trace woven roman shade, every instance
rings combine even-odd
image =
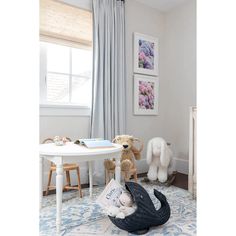
[[[40,0],[40,37],[42,40],[72,46],[78,46],[92,47],[92,12],[85,10],[53,0]]]

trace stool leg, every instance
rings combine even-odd
[[[133,172],[135,173],[133,174],[135,182],[137,183],[138,179],[137,176],[137,172]]]
[[[128,173],[126,170],[125,174],[124,178],[125,176],[125,181],[129,181],[129,176],[130,178],[129,173],[129,171]]]
[[[70,175],[69,171],[66,171],[66,177],[67,185],[70,186],[71,186]]]
[[[49,171],[48,182],[47,187],[45,195],[47,196],[49,191],[49,187],[51,183],[52,174],[52,170]]]
[[[112,178],[115,179],[115,170],[114,170],[110,172],[109,172],[108,176],[109,178],[109,182]]]
[[[105,170],[105,176],[106,186],[108,183],[110,178],[109,173],[109,171],[107,170]]]
[[[80,194],[81,199],[82,197],[82,192],[80,178],[80,171],[78,166],[76,170],[77,171],[78,183],[78,190]]]

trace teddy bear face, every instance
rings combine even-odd
[[[121,145],[122,145],[124,150],[130,150],[132,148],[134,139],[133,136],[127,135],[119,135],[121,136],[116,136],[114,140],[112,141]]]

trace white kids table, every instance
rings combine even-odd
[[[61,221],[62,198],[63,180],[63,163],[71,163],[82,162],[84,161],[89,163],[89,177],[90,195],[91,198],[92,194],[92,188],[93,184],[92,175],[92,162],[95,160],[102,160],[106,159],[115,158],[116,162],[115,177],[118,182],[120,182],[120,161],[122,146],[118,144],[114,144],[114,147],[110,148],[103,148],[89,149],[83,146],[77,145],[72,142],[68,142],[63,146],[57,146],[53,143],[44,144],[40,144],[39,149],[40,159],[39,157],[40,176],[40,210],[42,206],[43,194],[43,161],[44,159],[48,160],[52,162],[56,165],[56,203],[57,211],[56,222],[57,232],[60,233]]]

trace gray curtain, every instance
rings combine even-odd
[[[93,0],[93,93],[91,119],[91,138],[102,138],[112,140],[116,135],[125,133],[126,90],[125,83],[126,76],[125,63],[125,16],[124,1],[116,0]],[[95,179],[98,185],[104,183],[104,172],[103,161],[96,161],[94,164],[94,181]]]

